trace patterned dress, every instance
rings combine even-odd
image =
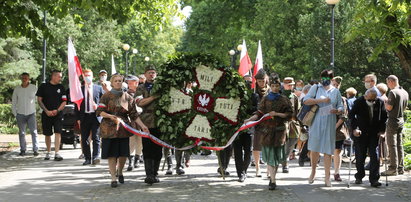
[[[282,118],[276,116],[272,119],[267,120],[260,124],[260,130],[257,132],[261,134],[262,153],[263,159],[268,165],[273,166],[277,166],[287,159],[285,147],[287,129],[286,128],[286,122],[290,120],[292,116],[293,111],[291,101],[286,97],[282,95],[273,100],[269,100],[265,95],[259,104],[257,114],[260,118],[265,114],[274,111],[280,113],[286,113],[288,118]]]
[[[125,128],[121,126],[116,131],[117,125],[110,119],[104,117],[100,125],[100,129],[102,140],[102,159],[105,159],[109,157],[124,157],[129,156],[129,138],[132,134],[128,132]],[[101,112],[103,112],[114,115],[122,119],[125,123],[129,125],[133,122],[138,118],[138,114],[136,109],[134,100],[128,93],[124,93],[117,95],[111,92],[106,92],[101,98],[98,109],[96,111],[97,116],[100,116]]]

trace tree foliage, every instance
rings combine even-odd
[[[189,4],[193,6],[193,12],[187,23],[187,30],[183,39],[183,45],[187,50],[195,52],[212,52],[225,60],[228,65],[229,58],[228,51],[240,43],[242,39],[246,39],[249,56],[254,60],[258,39],[262,42],[263,55],[266,70],[278,72],[282,77],[289,76],[307,81],[318,78],[321,70],[330,67],[330,22],[331,16],[330,7],[322,0],[301,0],[249,1],[245,0],[229,1],[209,1],[190,1]],[[405,79],[401,71],[399,60],[390,52],[384,52],[373,60],[368,60],[374,52],[375,47],[385,39],[383,38],[360,37],[349,41],[345,40],[349,31],[353,29],[351,23],[354,19],[358,4],[355,0],[346,0],[340,2],[335,8],[335,62],[337,74],[344,77],[343,88],[354,86],[361,92],[365,91],[361,81],[364,75],[372,72],[376,73],[380,80],[391,74],[399,75],[401,79]],[[248,7],[237,6],[248,3]]]
[[[370,58],[371,61],[376,60],[383,52],[394,52],[399,59],[402,68],[407,78],[411,81],[411,5],[410,0],[371,0],[373,1],[365,0],[358,0],[356,3],[356,8],[355,16],[351,24],[350,34],[348,35],[347,40],[353,40],[359,38],[363,38],[380,39],[374,48]]]
[[[21,73],[26,72],[30,74],[31,78],[36,78],[39,74],[40,65],[38,65],[37,61],[34,59],[32,49],[28,39],[24,38],[13,38],[1,39],[0,37],[0,87],[1,85],[0,92],[3,96],[0,96],[0,102],[3,103],[10,101],[11,95],[14,87],[20,84],[20,80],[19,77]]]
[[[119,28],[119,37],[123,43],[129,44],[131,48],[129,55],[129,64],[130,68],[129,72],[136,74],[144,72],[144,66],[148,64],[153,64],[157,66],[165,63],[169,57],[169,56],[174,54],[177,46],[178,48],[183,31],[181,27],[176,27],[172,25],[171,21],[166,21],[168,22],[163,24],[159,28],[155,24],[147,23],[138,19],[134,19]],[[122,72],[124,72],[125,60],[123,56],[125,56],[124,51],[123,54],[116,56],[122,56],[117,58],[122,68]],[[132,54],[131,50],[135,48],[139,52],[136,54]],[[150,61],[144,61],[145,57],[149,57]]]
[[[33,39],[37,38],[39,29],[46,34],[50,33],[47,27],[43,22],[43,12],[46,12],[47,17],[54,17],[60,19],[64,18],[72,12],[78,9],[85,11],[93,9],[105,18],[117,20],[120,23],[124,23],[133,18],[137,18],[149,22],[161,24],[166,20],[165,15],[173,15],[176,13],[178,6],[176,2],[172,0],[118,0],[114,1],[106,0],[57,0],[53,1],[45,0],[23,0],[19,1],[11,0],[5,0],[0,3],[0,25],[3,29],[0,29],[0,37],[17,36],[26,36]]]

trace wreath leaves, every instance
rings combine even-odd
[[[223,77],[210,94],[215,98],[219,97],[234,98],[240,98],[241,102],[238,117],[238,125],[232,125],[226,121],[219,118],[214,112],[210,112],[204,115],[208,118],[211,126],[211,136],[215,139],[211,142],[207,142],[206,145],[211,146],[221,146],[226,144],[228,140],[235,132],[243,122],[244,119],[249,116],[246,112],[250,104],[250,97],[251,91],[247,89],[243,78],[233,69],[224,65],[223,63],[211,55],[205,54],[180,53],[170,59],[167,63],[158,68],[158,76],[155,84],[153,88],[153,94],[161,96],[156,101],[156,114],[157,116],[156,123],[162,134],[161,139],[177,147],[183,147],[194,143],[195,141],[185,136],[185,129],[189,126],[190,122],[199,112],[193,110],[183,113],[174,114],[172,115],[167,113],[167,109],[170,104],[169,92],[171,87],[178,89],[182,89],[185,83],[191,81],[195,80],[195,68],[201,64],[213,68],[224,71]],[[193,88],[193,95],[203,91],[197,88]],[[193,148],[192,152],[197,153],[199,148]]]

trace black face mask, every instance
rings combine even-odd
[[[331,84],[331,80],[322,80],[321,83],[323,86],[329,86]]]

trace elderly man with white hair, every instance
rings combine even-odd
[[[364,162],[367,156],[367,150],[370,155],[370,168],[369,181],[372,187],[378,187],[382,185],[379,182],[380,175],[379,174],[379,167],[378,154],[376,150],[378,145],[379,135],[385,131],[385,124],[387,116],[383,101],[377,97],[377,92],[372,87],[366,91],[365,96],[362,96],[355,101],[351,111],[349,113],[349,117],[351,121],[351,127],[353,130],[354,138],[353,136],[356,152],[355,154],[356,158],[356,164],[357,172],[355,175],[355,184],[362,184],[362,180],[365,176]]]

